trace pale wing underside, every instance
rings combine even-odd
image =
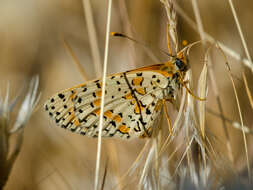
[[[160,73],[152,71],[144,70],[146,71],[121,73],[107,77],[106,82],[106,87],[103,128],[102,137],[113,137],[130,138],[150,135],[152,132],[152,128],[160,113],[163,96],[163,90],[167,87],[170,80]],[[98,126],[99,120],[102,84],[100,80],[93,80],[70,89],[65,90],[55,95],[45,103],[45,108],[49,113],[50,116],[56,121],[57,125],[70,130],[73,132],[89,136],[96,137],[98,134]]]

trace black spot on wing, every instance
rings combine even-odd
[[[80,96],[77,101],[79,104],[82,102],[82,98]]]
[[[57,95],[60,96],[58,97],[62,99],[66,96],[65,95],[61,93]]]
[[[147,107],[146,112],[146,114],[149,115],[151,114],[151,112]]]
[[[116,127],[116,122],[112,120],[110,123],[111,124],[115,127]]]
[[[101,88],[101,87],[100,83],[96,83],[97,88]]]

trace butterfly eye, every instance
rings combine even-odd
[[[176,62],[175,63],[179,70],[182,71],[186,68],[186,67],[185,63],[181,60],[177,58],[176,57]]]

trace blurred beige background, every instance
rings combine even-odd
[[[0,82],[1,86],[0,91],[3,95],[9,81],[12,98],[33,75],[39,74],[40,78],[40,90],[42,94],[40,105],[42,106],[46,99],[58,91],[84,82],[82,77],[72,58],[63,46],[63,38],[68,42],[83,66],[89,79],[96,78],[89,40],[82,0],[71,1],[65,0],[39,0],[35,1],[29,0],[1,0],[0,5]],[[25,128],[23,148],[14,166],[5,190],[21,189],[93,189],[96,154],[96,140],[74,134],[59,128],[49,118],[42,107],[32,117]],[[111,31],[128,33],[131,28],[131,36],[150,45],[154,53],[161,62],[168,60],[156,47],[167,49],[166,30],[167,17],[163,5],[157,0],[119,0],[113,2]],[[204,29],[214,37],[240,54],[245,55],[242,46],[230,8],[226,1],[213,0],[211,1],[198,1],[201,15],[203,20]],[[110,45],[108,73],[120,72],[146,65],[156,64],[145,52],[143,47],[123,39],[111,38]],[[214,62],[215,73],[218,83],[225,115],[232,120],[239,122],[239,118],[231,83],[226,72],[223,59],[219,52],[214,50],[212,54]],[[108,143],[114,143],[119,161],[119,171],[121,175],[129,168],[144,144],[145,140],[124,141],[107,139],[102,150],[102,169],[107,159]],[[107,6],[107,1],[93,0],[91,3],[97,35],[101,60],[103,59]],[[253,44],[253,28],[251,23],[253,18],[253,1],[234,1],[238,16],[250,50]],[[245,125],[252,127],[252,113],[242,80],[236,80]],[[229,126],[229,132],[232,137],[233,152],[237,161],[238,168],[243,166],[244,160],[242,156],[242,134],[237,130]],[[202,68],[204,57],[204,53],[201,47],[195,47],[190,56],[194,79],[197,79]],[[178,24],[180,40],[186,40],[192,42],[199,40],[199,36],[179,15]],[[221,121],[207,112],[207,127],[216,135],[222,138]],[[251,90],[253,93],[252,74],[240,64],[231,58],[229,58],[233,74],[240,78],[242,70],[246,71]],[[191,1],[182,0],[178,2],[181,8],[194,20],[194,15],[192,9]],[[108,161],[108,173],[105,189],[111,189],[115,183],[115,179],[110,173],[113,169],[112,161]],[[217,109],[211,86],[209,92],[207,106],[213,110]],[[175,111],[171,108],[170,113],[175,117]],[[126,19],[126,12],[130,20]],[[125,7],[127,12],[122,11]],[[253,141],[249,140],[249,144]]]

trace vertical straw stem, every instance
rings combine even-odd
[[[234,16],[235,22],[240,36],[245,52],[247,57],[251,64],[252,64],[252,60],[247,46],[246,41],[243,34],[238,17],[233,4],[232,0],[229,0],[229,4],[231,8],[233,16]],[[251,70],[253,73],[253,69],[251,66]]]
[[[192,4],[199,33],[203,45],[203,49],[206,50],[206,44],[203,24],[202,21],[200,14],[197,0],[192,0]],[[199,102],[199,124],[202,137],[203,141],[205,141],[205,102]],[[206,80],[207,71],[206,62],[201,73],[202,85],[200,82],[199,85],[199,93],[205,94],[206,90],[207,81]],[[206,160],[206,151],[204,147],[203,149],[200,145],[203,158],[204,170],[206,171],[207,165]],[[211,59],[207,56],[206,55],[205,59],[208,59],[204,61],[207,61]],[[203,179],[207,180],[206,172]],[[200,86],[203,87],[201,93]],[[210,60],[210,65],[212,65],[211,62]],[[208,48],[207,52],[209,50]],[[203,85],[204,82],[204,87]],[[205,67],[205,71],[204,69]]]
[[[84,11],[87,27],[89,39],[91,50],[93,60],[95,68],[96,74],[97,77],[101,77],[102,73],[101,66],[101,62],[99,49],[97,39],[96,31],[93,18],[92,9],[90,4],[90,0],[83,0],[83,5]]]
[[[201,19],[198,5],[197,0],[192,0],[192,4],[195,16],[195,17],[197,24],[198,31],[200,36],[201,40],[203,40],[203,45],[205,45],[205,39],[206,41],[205,37],[204,28],[202,23],[202,19]]]
[[[124,32],[130,36],[134,36],[133,33],[133,29],[129,20],[129,16],[127,10],[126,1],[120,1],[118,2],[119,6],[119,9],[120,17],[124,24],[123,27]],[[128,43],[130,56],[129,55],[130,60],[128,64],[129,64],[129,67],[134,67],[138,64],[136,64],[137,60],[137,53],[134,45],[132,44],[134,43]]]
[[[103,123],[104,105],[105,95],[106,77],[107,69],[108,55],[109,45],[110,29],[111,11],[112,4],[112,0],[108,0],[108,10],[107,15],[106,34],[105,48],[104,59],[104,65],[103,72],[102,89],[101,106],[101,110],[99,120],[99,131],[98,138],[97,151],[96,166],[95,179],[94,190],[98,190],[99,169],[100,167],[101,148],[101,140]]]
[[[230,79],[232,83],[233,88],[235,95],[237,105],[240,118],[240,122],[241,122],[243,138],[245,151],[246,157],[247,166],[248,172],[249,182],[251,182],[251,174],[249,158],[248,153],[248,149],[246,135],[244,130],[243,129],[244,124],[242,116],[241,108],[240,105],[237,91],[235,85],[233,78],[231,74],[231,70],[229,65],[227,61],[226,64],[228,71]]]

